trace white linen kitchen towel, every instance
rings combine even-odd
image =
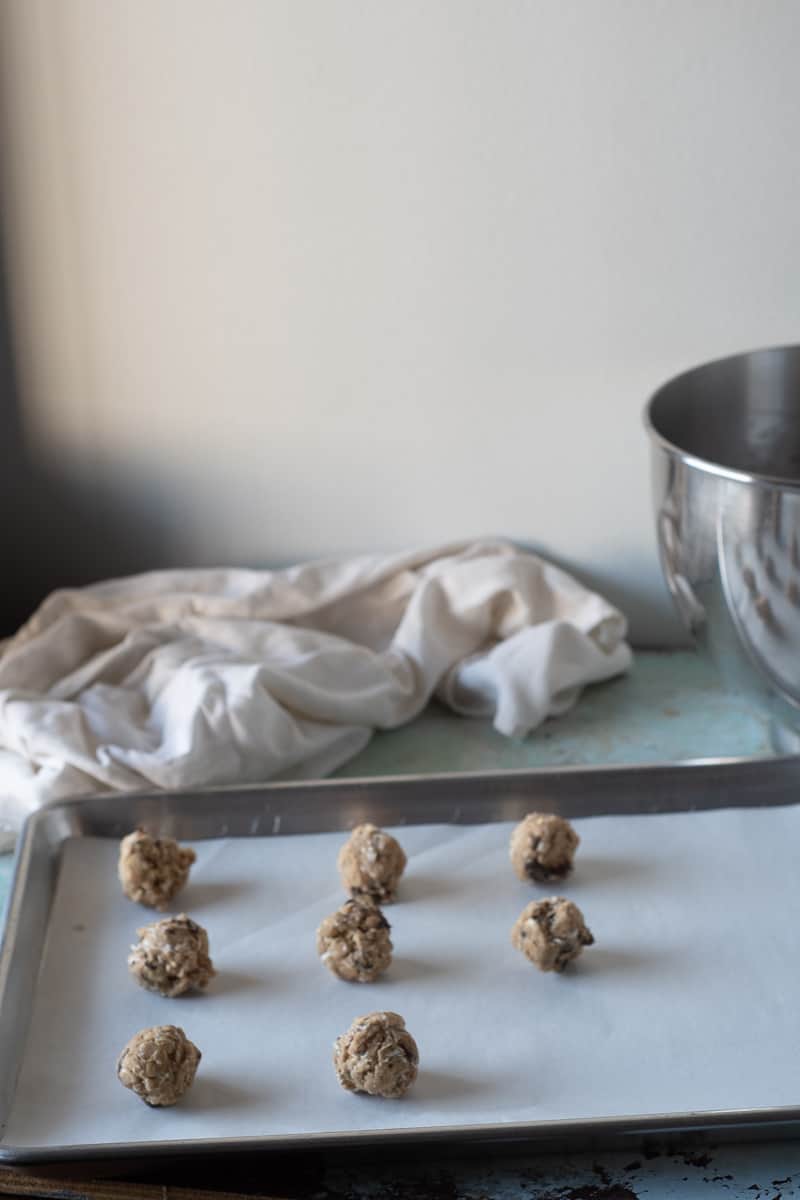
[[[363,749],[374,729],[388,729],[414,718],[434,694],[461,714],[489,716],[502,734],[521,735],[575,703],[583,686],[623,672],[631,663],[623,614],[563,571],[501,540],[452,545],[432,551],[309,563],[285,570],[201,569],[152,572],[52,594],[19,632],[0,647],[0,825],[12,830],[33,807],[71,796],[107,791],[174,789],[324,775]]]

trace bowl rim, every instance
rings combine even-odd
[[[684,449],[663,435],[657,427],[653,418],[653,407],[664,390],[690,375],[705,368],[747,359],[790,351],[800,354],[800,343],[785,343],[759,347],[746,351],[723,355],[698,363],[681,371],[662,382],[647,400],[642,415],[644,427],[652,441],[668,454],[689,466],[717,477],[764,488],[800,491],[800,479],[741,470],[702,457]]]

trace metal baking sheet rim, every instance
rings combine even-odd
[[[273,1151],[285,1153],[417,1145],[464,1146],[471,1143],[506,1148],[512,1143],[547,1147],[611,1147],[622,1142],[656,1143],[691,1135],[713,1135],[714,1141],[748,1140],[747,1135],[765,1140],[794,1137],[800,1132],[800,1106],[753,1110],[730,1110],[577,1120],[376,1130],[307,1135],[270,1135],[252,1137],[74,1145],[43,1148],[0,1147],[0,1163],[9,1166],[31,1166],[73,1162],[166,1159]]]
[[[283,782],[188,791],[109,794],[69,800],[31,814],[25,822],[18,842],[0,953],[0,1064],[9,1062],[8,1047],[25,1045],[14,1020],[13,971],[15,953],[25,926],[46,934],[53,880],[45,903],[24,904],[37,855],[51,866],[63,839],[81,834],[81,814],[99,819],[105,836],[113,836],[147,812],[150,821],[157,810],[175,820],[170,810],[198,806],[213,811],[222,800],[244,802],[264,797],[267,816],[283,794],[297,805],[298,793],[351,795],[356,804],[337,810],[342,818],[329,827],[345,829],[364,817],[365,793],[389,793],[383,800],[411,799],[420,787],[459,794],[462,801],[444,810],[428,796],[422,814],[413,814],[412,821],[494,821],[524,815],[531,797],[503,798],[501,811],[485,811],[488,793],[528,784],[541,808],[573,816],[618,812],[650,813],[722,807],[796,804],[800,779],[800,756],[708,759],[674,764],[545,768],[511,771]],[[0,1145],[0,1164],[19,1166],[126,1159],[135,1161],[267,1151],[318,1151],[393,1146],[534,1143],[540,1146],[609,1146],[622,1142],[715,1136],[719,1140],[766,1140],[800,1134],[800,1105],[771,1108],[626,1115],[605,1118],[340,1132],[332,1133],[33,1147]],[[0,1111],[8,1114],[23,1056],[18,1052],[13,1071],[0,1075]],[[289,833],[273,814],[272,827],[241,829],[241,836]],[[228,819],[212,832],[183,834],[187,837],[237,836]],[[37,845],[37,833],[48,826],[60,827],[47,845]],[[580,801],[580,784],[594,784],[591,807]],[[610,792],[615,801],[611,808],[596,804],[599,792]],[[400,816],[382,815],[384,823],[409,821],[408,811]],[[624,795],[632,786],[636,789],[635,806]]]

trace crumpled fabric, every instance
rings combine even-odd
[[[500,733],[519,737],[574,705],[584,686],[624,672],[631,662],[623,614],[557,567],[504,541],[488,540],[402,554],[313,562],[282,570],[208,569],[157,571],[51,594],[15,636],[0,645],[0,825],[12,830],[37,806],[92,793],[184,788],[324,776],[358,753],[376,729],[389,729],[415,718],[434,695],[465,716],[491,717]]]

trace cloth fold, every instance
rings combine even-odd
[[[632,662],[623,614],[557,567],[504,541],[486,540],[403,554],[315,562],[277,571],[232,569],[159,571],[51,594],[15,636],[0,645],[0,824],[9,830],[38,805],[95,792],[185,788],[325,775],[361,751],[375,729],[388,729],[413,719],[434,695],[465,716],[492,716],[499,732],[519,737],[575,704],[584,685],[622,673]]]

